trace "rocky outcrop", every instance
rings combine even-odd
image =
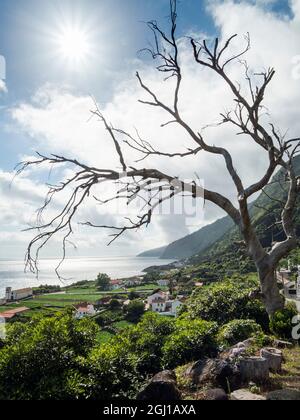
[[[300,401],[300,393],[298,390],[288,389],[283,389],[285,390],[281,390],[270,392],[267,396],[267,400],[274,401]]]
[[[137,400],[144,401],[150,400],[159,401],[175,401],[181,399],[181,394],[177,387],[177,383],[176,374],[172,371],[163,371],[154,376],[148,384],[137,396]]]
[[[284,360],[282,351],[274,348],[265,348],[261,350],[261,357],[266,359],[268,363],[269,367],[269,370],[273,373],[280,373],[282,370],[282,365]]]
[[[241,389],[236,391],[231,394],[230,400],[235,401],[265,401],[266,399],[266,398],[260,395],[254,394],[249,391],[250,390],[245,389]]]
[[[217,359],[203,359],[205,360],[200,360],[188,368],[185,374],[191,381],[194,385],[199,386],[208,386],[220,388],[227,392],[237,389],[241,386],[241,379],[239,370],[237,366],[233,363],[227,360]]]

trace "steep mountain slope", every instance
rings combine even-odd
[[[217,221],[210,225],[206,226],[198,231],[179,240],[173,243],[166,247],[165,251],[162,253],[161,258],[167,259],[174,258],[187,258],[204,251],[212,245],[218,240],[223,237],[224,234],[233,227],[233,222],[228,216]]]
[[[287,186],[282,170],[275,175],[271,183],[252,204],[250,212],[252,220],[255,226],[264,247],[271,247],[272,243],[277,241],[281,241],[285,239],[285,235],[282,229],[281,225],[276,224],[280,219],[281,212],[287,195]],[[238,270],[241,272],[248,272],[253,265],[247,256],[245,250],[240,246],[241,236],[236,226],[234,226],[226,232],[226,234],[203,252],[198,252],[189,260],[194,264],[204,263],[206,261],[212,261],[222,266],[225,271]],[[298,236],[300,237],[300,196],[299,198],[299,204],[294,216]],[[300,175],[300,156],[295,159],[295,170]]]
[[[152,250],[146,251],[138,255],[138,257],[153,258],[161,258],[167,247],[168,246],[164,246],[164,247],[157,248]]]
[[[218,255],[222,260],[227,259],[229,266],[233,261],[234,265],[240,262],[248,268],[248,263],[245,259],[245,255],[236,242],[241,240],[238,230],[228,216],[213,223],[186,237],[174,242],[166,247],[151,251],[148,256],[154,256],[152,252],[156,252],[157,257],[169,259],[175,258],[176,259],[191,258],[192,263],[196,263],[210,258],[218,259]],[[285,181],[283,172],[279,171],[274,177],[271,183],[251,205],[251,217],[258,231],[264,246],[269,248],[273,241],[280,241],[284,239],[284,232],[275,224],[280,218],[282,203],[287,194]],[[300,208],[298,207],[295,218],[298,228],[298,232],[300,237]],[[300,155],[295,160],[295,168],[297,173],[300,174]]]

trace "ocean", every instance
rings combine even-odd
[[[61,275],[68,280],[60,281],[54,271],[59,261],[52,259],[44,259],[40,261],[40,272],[38,280],[35,275],[30,273],[24,273],[24,261],[19,261],[0,260],[0,298],[4,296],[6,287],[10,287],[17,289],[27,287],[35,287],[43,284],[54,285],[68,285],[81,280],[94,280],[98,273],[107,273],[112,279],[124,278],[142,274],[143,270],[149,266],[158,265],[164,265],[172,262],[175,260],[162,260],[155,258],[121,257],[105,257],[101,258],[93,257],[84,257],[80,258],[72,258],[66,259],[61,270]]]

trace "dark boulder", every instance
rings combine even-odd
[[[267,396],[267,400],[272,401],[300,401],[300,391],[295,390],[291,389],[283,389],[285,390],[281,390],[270,392]]]
[[[193,365],[187,369],[185,375],[190,378],[192,383],[197,386],[210,386],[220,388],[229,393],[233,390],[238,389],[241,385],[241,379],[239,369],[236,364],[231,362],[227,360],[217,359],[206,359],[204,360],[200,360]]]
[[[137,400],[144,401],[148,401],[152,400],[159,401],[175,401],[181,399],[181,394],[177,386],[176,374],[172,371],[163,371],[154,376],[150,382],[146,386],[137,396]]]
[[[213,389],[209,390],[205,393],[204,400],[211,401],[228,401],[229,399],[228,395],[226,393],[223,389],[217,388],[218,389]]]

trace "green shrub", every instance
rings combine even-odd
[[[67,384],[70,372],[80,372],[80,360],[84,359],[96,342],[96,335],[99,327],[89,319],[75,321],[71,315],[43,319],[38,321],[30,322],[25,326],[16,324],[9,329],[6,346],[0,350],[0,400],[27,400],[76,399],[77,395]]]
[[[290,301],[282,311],[277,311],[270,321],[270,329],[274,335],[275,335],[279,338],[288,340],[292,340],[292,332],[293,326],[292,321],[294,317],[298,315],[298,312],[295,304]]]
[[[163,368],[162,363],[162,348],[169,335],[174,331],[175,327],[174,319],[164,317],[152,312],[148,312],[144,316],[139,324],[135,327],[131,329],[127,333],[130,344],[130,351],[138,355],[137,366],[137,370],[142,374],[151,374],[159,372]]]
[[[129,305],[125,308],[126,316],[126,320],[130,321],[131,322],[138,322],[141,318],[142,316],[145,312],[145,306],[142,300],[134,300],[129,303]]]
[[[174,332],[167,338],[162,350],[163,354],[163,364],[165,368],[174,368],[179,365],[205,357],[215,355],[217,348],[217,343],[216,338],[218,327],[216,323],[199,320],[194,320],[192,321],[184,319],[176,320],[176,327]]]
[[[129,350],[130,343],[127,337],[123,334],[113,339],[108,343],[102,345],[92,351],[85,364],[88,374],[83,378],[82,385],[82,397],[86,399],[99,400],[121,399],[134,398],[137,392],[145,378],[136,371],[137,361],[137,357]]]
[[[233,320],[238,319],[252,319],[262,326],[265,331],[268,331],[269,321],[268,315],[262,303],[257,300],[253,301],[249,300],[249,296],[250,292],[256,290],[259,285],[255,282],[247,279],[241,280],[228,280],[221,283],[214,284],[208,287],[200,289],[193,294],[187,306],[189,317],[193,319],[203,319],[209,321],[216,322],[220,325],[224,325]]]
[[[229,346],[229,347],[246,340],[251,337],[257,334],[261,334],[262,330],[261,326],[256,323],[255,321],[251,320],[234,320],[222,327],[219,333],[218,337],[219,341],[222,345]]]

